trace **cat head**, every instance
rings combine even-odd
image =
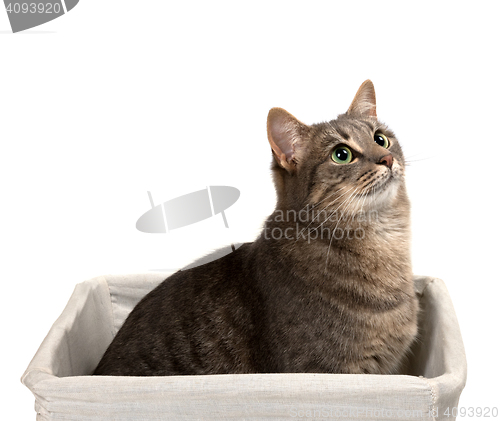
[[[404,182],[405,161],[401,147],[393,132],[377,119],[375,91],[371,81],[367,80],[360,87],[346,113],[339,115],[335,120],[318,124],[306,125],[281,108],[270,109],[267,125],[268,138],[274,158],[272,167],[278,198],[277,209],[303,209],[306,205],[346,213],[354,213],[370,209],[379,209],[393,205],[400,198],[406,197]]]

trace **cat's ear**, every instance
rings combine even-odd
[[[358,115],[362,117],[377,117],[376,110],[376,100],[374,86],[370,80],[366,80],[360,87],[357,92],[354,99],[351,104],[347,112],[348,115]]]
[[[304,137],[309,127],[295,118],[295,117],[281,108],[272,108],[268,114],[267,127],[268,139],[272,149],[274,157],[279,165],[291,173],[295,171],[297,163],[300,159],[301,153],[305,142]]]

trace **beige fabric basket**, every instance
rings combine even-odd
[[[54,324],[22,377],[22,382],[35,394],[35,408],[38,420],[289,420],[297,419],[386,420],[452,420],[452,408],[456,407],[466,379],[466,358],[459,327],[447,289],[441,280],[427,277],[414,277],[421,304],[420,340],[416,343],[405,375],[273,374],[148,377],[89,377],[105,350],[135,304],[168,275],[163,272],[121,276],[103,276],[78,284],[66,307]],[[450,416],[445,415],[448,407]]]

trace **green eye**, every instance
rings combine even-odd
[[[333,161],[339,164],[346,164],[350,163],[353,159],[353,155],[351,151],[348,147],[344,146],[337,146],[332,153],[331,157]]]
[[[387,138],[384,134],[380,133],[376,133],[374,137],[375,142],[381,146],[385,148],[388,148],[389,144],[389,142]]]

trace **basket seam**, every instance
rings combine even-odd
[[[426,384],[428,386],[430,395],[429,414],[432,414],[432,419],[435,419],[434,415],[436,412],[437,397],[437,393],[436,389],[432,384],[426,377],[422,376],[421,378]],[[424,288],[422,290],[421,295],[422,297],[425,293],[428,287],[435,282],[435,281],[440,278],[432,277],[426,284]]]
[[[421,379],[425,382],[429,389],[430,399],[429,410],[429,414],[432,415],[432,419],[434,420],[435,419],[434,414],[436,414],[437,394],[435,387],[430,383],[428,379],[422,376]]]
[[[113,294],[112,296],[111,291],[106,276],[102,276],[103,279],[106,285],[108,292],[110,306],[112,322],[111,329],[112,338],[116,335],[116,330],[115,325],[116,327],[116,321],[114,309]]]

